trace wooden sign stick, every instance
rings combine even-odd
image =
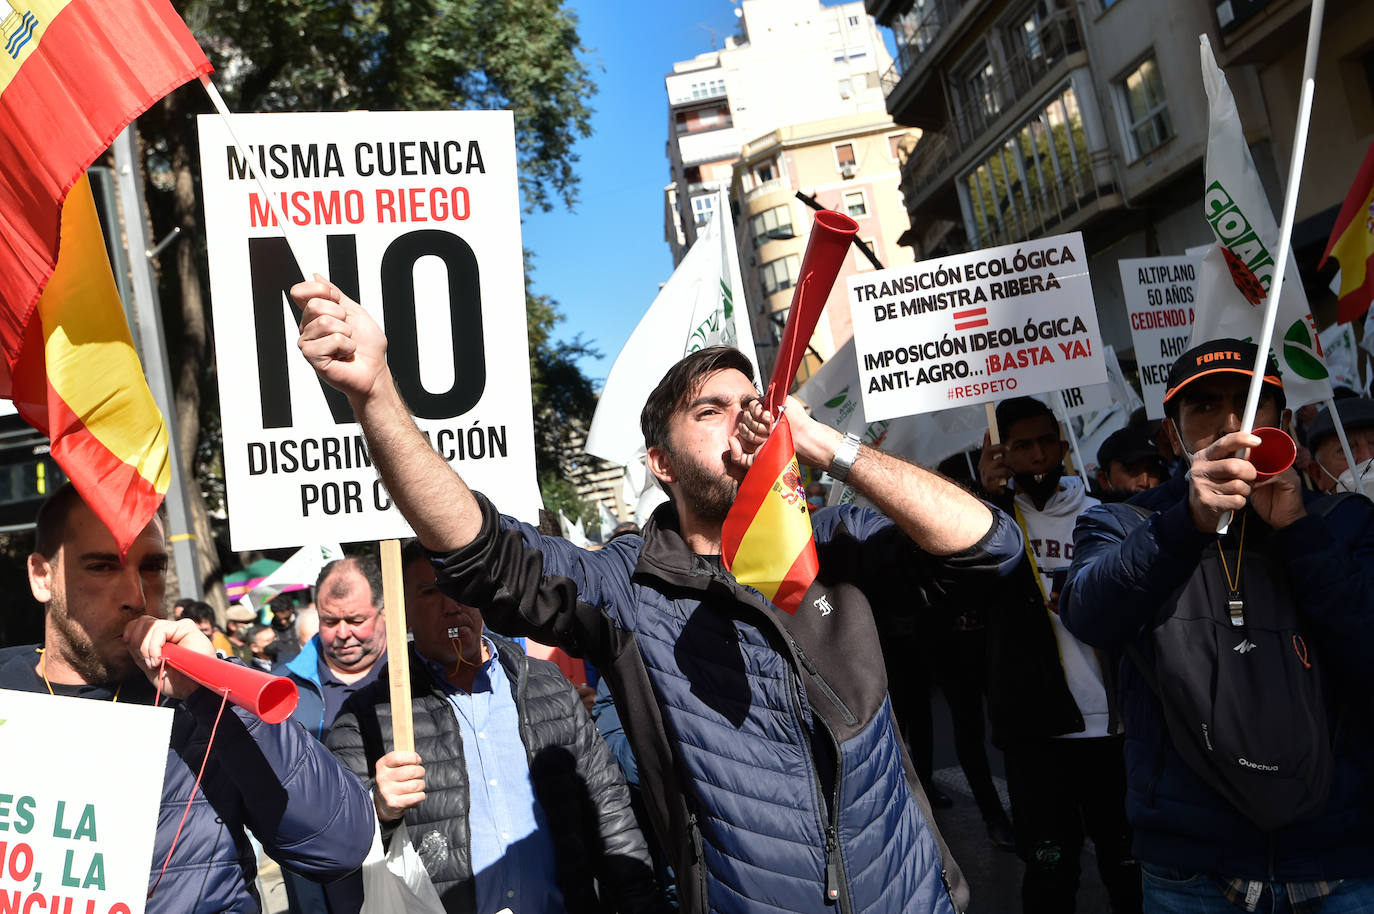
[[[380,542],[383,585],[384,613],[386,627],[393,737],[393,749],[397,751],[414,751],[414,740],[411,702],[406,613],[402,577],[401,552],[399,540],[389,539]]]

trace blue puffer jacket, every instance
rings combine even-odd
[[[1260,880],[1303,881],[1374,876],[1374,701],[1374,507],[1364,498],[1349,498],[1323,517],[1313,513],[1282,530],[1273,532],[1253,512],[1247,519],[1244,560],[1283,563],[1324,670],[1328,713],[1336,728],[1334,746],[1336,770],[1327,811],[1317,818],[1265,834],[1205,784],[1172,747],[1157,698],[1129,658],[1120,661],[1118,685],[1126,731],[1127,805],[1139,860],[1189,871]],[[1102,505],[1081,516],[1075,534],[1075,558],[1060,605],[1063,622],[1080,639],[1099,648],[1119,648],[1132,641],[1147,658],[1153,656],[1149,630],[1155,615],[1194,571],[1203,548],[1215,548],[1216,537],[1196,531],[1188,511],[1186,479],[1181,475],[1131,500],[1156,512],[1147,519],[1128,505]],[[1319,496],[1308,494],[1309,511]],[[1231,538],[1241,525],[1232,523]]]
[[[480,607],[494,631],[531,636],[592,660],[608,680],[635,752],[650,819],[675,868],[682,910],[734,912],[865,912],[950,912],[967,902],[961,876],[948,860],[894,726],[871,606],[916,613],[949,598],[960,579],[1010,571],[1022,544],[1014,524],[998,511],[986,538],[967,551],[938,559],[921,551],[890,521],[874,511],[850,507],[824,510],[813,516],[821,571],[795,615],[786,614],[710,560],[693,554],[679,533],[672,505],[661,506],[641,537],[623,536],[597,552],[584,551],[498,514],[482,498],[483,530],[467,548],[435,559],[441,587],[458,600]]]
[[[244,830],[251,830],[275,860],[316,881],[329,882],[359,868],[370,847],[375,813],[369,794],[358,779],[333,758],[326,748],[291,720],[274,726],[231,704],[226,704],[201,782],[165,876],[145,908],[151,914],[258,914],[262,906],[256,892],[256,856]],[[175,704],[149,885],[151,887],[168,853],[206,751],[210,731],[222,704],[219,696],[201,688],[186,700]],[[37,692],[47,691],[43,681],[35,672],[36,647],[28,646],[0,651],[0,688]],[[119,701],[151,704],[156,696],[148,680],[140,674],[123,682]],[[112,694],[108,687],[94,686],[81,688],[81,696],[109,700]],[[93,737],[93,752],[118,750],[114,745],[96,746],[104,737]]]

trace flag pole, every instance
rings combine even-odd
[[[1276,257],[1275,274],[1267,302],[1260,333],[1256,341],[1258,345],[1256,361],[1248,390],[1241,430],[1248,434],[1253,430],[1286,270],[1291,248],[1291,236],[1307,143],[1315,81],[1315,75],[1325,0],[1312,0],[1302,81],[1294,141],[1279,232],[1279,249]],[[1233,512],[1228,511],[1218,520],[1217,533],[1224,534],[1229,527]],[[1244,460],[1248,455],[1248,448],[1238,454]],[[1339,416],[1333,415],[1339,426]]]
[[[1072,425],[1072,420],[1069,415],[1067,403],[1062,390],[1058,392],[1059,400],[1064,416],[1063,427],[1069,439],[1072,454],[1077,469],[1084,486],[1085,492],[1090,491],[1090,485],[1080,451],[1078,439]]]
[[[1336,408],[1335,396],[1326,398],[1325,404],[1333,420],[1333,427],[1336,434],[1349,468],[1351,469],[1357,491],[1360,495],[1368,497],[1362,478],[1362,474],[1358,470],[1340,415]]]
[[[238,152],[258,186],[303,278],[308,278],[301,253],[303,249],[299,244],[292,241],[293,234],[275,199],[269,191],[247,148],[239,139],[233,127],[233,120],[225,102],[209,77],[206,73],[200,77],[200,82],[207,93],[213,106],[221,117],[227,131]]]

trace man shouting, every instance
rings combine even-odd
[[[420,434],[386,367],[386,340],[370,316],[331,285],[317,281],[295,285],[291,295],[304,310],[299,347],[321,377],[349,397],[387,490],[431,554],[441,587],[457,601],[478,607],[497,633],[530,636],[592,660],[607,678],[636,753],[651,823],[673,862],[683,910],[953,912],[966,898],[961,878],[947,857],[893,724],[873,612],[920,612],[970,579],[1010,572],[1019,557],[1021,538],[1010,519],[946,480],[870,448],[788,407],[798,459],[847,481],[880,509],[826,508],[812,515],[821,572],[791,616],[733,577],[720,560],[721,526],[773,417],[763,411],[745,356],[720,346],[692,353],[670,369],[648,398],[641,419],[651,470],[670,496],[638,536],[622,536],[598,552],[585,551],[500,515],[490,501],[469,489]]]

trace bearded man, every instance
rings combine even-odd
[[[509,636],[529,636],[591,660],[607,678],[637,757],[650,820],[674,867],[683,911],[829,912],[857,910],[951,913],[967,899],[961,878],[944,850],[919,785],[895,730],[873,612],[922,612],[968,580],[1008,572],[1020,554],[1020,539],[1010,519],[944,478],[898,460],[810,419],[794,400],[788,412],[798,459],[848,482],[880,510],[845,505],[812,514],[820,571],[793,616],[736,580],[721,560],[721,528],[749,466],[772,426],[752,380],[752,365],[738,350],[716,346],[690,354],[672,367],[649,396],[640,418],[651,470],[670,496],[638,536],[621,536],[595,553],[499,514],[490,500],[472,491],[419,432],[386,367],[386,340],[370,315],[328,283],[315,280],[291,289],[303,313],[299,348],[322,378],[348,396],[387,490],[430,553],[441,589],[459,602],[479,608],[491,629]]]

